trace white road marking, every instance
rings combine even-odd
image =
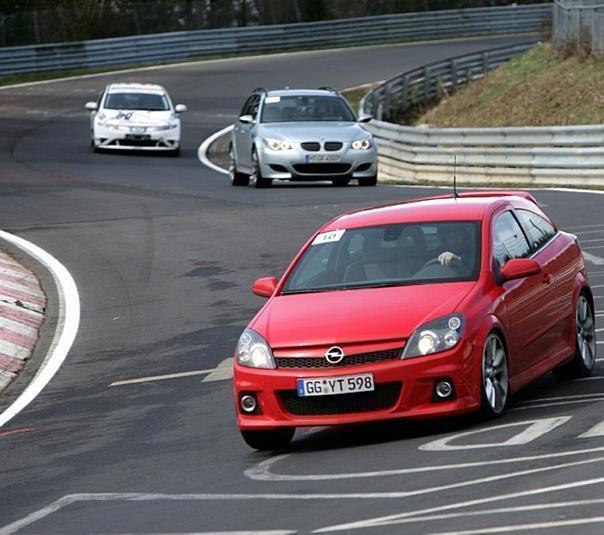
[[[418,467],[365,472],[330,474],[293,475],[281,474],[275,474],[269,471],[274,464],[291,456],[291,454],[285,454],[272,457],[245,471],[245,475],[252,480],[269,481],[317,481],[379,477],[403,475],[471,468],[476,468],[525,462],[532,463],[536,461],[556,459],[565,457],[580,456],[604,452],[604,447],[574,450],[563,452],[517,457],[506,457],[484,461],[480,461],[443,465],[433,465]]]
[[[604,284],[599,284],[601,285],[592,285],[591,287],[592,289],[597,288],[604,288]]]
[[[223,174],[228,174],[228,169],[225,169],[211,162],[207,156],[207,151],[210,145],[217,139],[223,135],[229,132],[233,129],[233,125],[230,125],[214,133],[204,140],[200,145],[198,149],[198,158],[200,162],[211,169]]]
[[[515,446],[528,444],[546,433],[567,422],[572,417],[568,416],[550,418],[518,422],[488,427],[470,431],[455,434],[420,445],[418,449],[422,451],[441,451],[462,450],[486,448],[493,448],[505,446]],[[526,428],[503,442],[470,444],[458,444],[450,445],[451,441],[483,433],[487,433],[496,430],[510,428],[524,426]]]
[[[575,230],[580,229],[604,227],[604,226],[604,222],[599,224],[579,225],[575,225],[567,227],[564,227],[568,230]],[[603,228],[603,232],[604,230],[604,228]]]
[[[46,506],[0,529],[0,535],[12,535],[22,529],[74,503],[82,501],[134,501],[138,502],[149,501],[249,501],[258,500],[265,501],[286,500],[290,501],[372,499],[399,499],[411,496],[431,494],[443,491],[513,478],[589,464],[604,462],[604,456],[592,459],[573,462],[526,470],[434,487],[425,488],[412,491],[334,494],[326,493],[305,493],[223,494],[200,493],[196,494],[127,493],[74,494],[65,496]],[[604,482],[603,478],[556,486],[556,490]],[[525,491],[506,496],[512,497],[551,492],[554,487],[529,491]],[[498,496],[475,501],[485,503],[507,498]],[[472,502],[441,507],[434,510],[462,507],[466,504],[472,506]],[[405,516],[418,515],[424,512],[433,512],[429,510],[413,513],[404,513]],[[335,528],[324,528],[316,532],[335,531]],[[397,518],[401,515],[393,515]]]
[[[207,369],[205,370],[198,370],[186,372],[175,373],[155,376],[151,376],[133,379],[117,381],[110,384],[109,387],[119,386],[133,384],[148,382],[159,381],[178,378],[182,378],[192,376],[210,374],[214,369]]]
[[[555,402],[538,404],[516,407],[509,410],[513,411],[517,411],[548,407],[566,405],[576,404],[583,403],[604,401],[604,394],[600,397],[588,398],[573,400]]]
[[[600,523],[604,523],[604,516],[585,518],[579,519],[554,521],[529,524],[524,524],[490,527],[485,527],[477,529],[448,532],[434,532],[430,535],[468,535],[487,534],[513,532],[517,533],[518,531],[531,530],[551,528],[567,526],[575,526],[589,524]]]
[[[77,287],[69,271],[54,257],[39,247],[24,239],[4,231],[0,231],[0,237],[16,246],[45,266],[52,275],[56,285],[58,294],[58,313],[57,324],[54,336],[47,354],[31,382],[10,406],[0,414],[0,428],[4,425],[34,400],[56,373],[67,356],[77,334],[80,318],[80,303]]]
[[[32,352],[31,348],[21,346],[5,340],[0,339],[0,353],[7,355],[20,360],[25,360],[29,358]]]
[[[373,527],[408,523],[409,518],[431,513],[456,509],[461,509],[482,504],[543,494],[600,484],[604,483],[604,477],[572,482],[548,487],[537,488],[528,490],[476,499],[463,502],[457,502],[452,504],[380,517],[344,524],[322,528],[318,530],[313,531],[313,533],[323,533],[337,531],[360,529],[365,529]]]
[[[585,259],[586,260],[591,263],[595,265],[604,265],[604,258],[594,255],[588,252],[583,251],[583,255]]]
[[[589,500],[580,500],[560,502],[547,503],[509,507],[505,507],[476,511],[466,511],[455,513],[449,513],[433,515],[428,515],[408,518],[404,520],[399,521],[398,524],[403,524],[434,521],[437,520],[446,520],[456,518],[475,517],[509,513],[535,511],[576,507],[594,505],[604,503],[604,499],[593,499]]]
[[[541,398],[535,398],[535,399],[518,402],[517,405],[525,405],[553,401],[562,401],[580,399],[585,399],[604,396],[604,392],[600,393],[593,393],[573,395]]]
[[[233,358],[227,358],[222,361],[214,370],[201,381],[204,382],[210,382],[226,380],[233,378]]]
[[[586,432],[580,435],[579,434],[579,438],[588,438],[595,437],[604,436],[604,421],[602,421],[594,426]]]

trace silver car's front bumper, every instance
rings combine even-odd
[[[310,180],[327,180],[340,177],[353,178],[368,178],[377,175],[377,151],[375,145],[365,150],[352,149],[349,143],[343,143],[342,149],[335,151],[305,151],[299,144],[295,144],[291,149],[275,151],[263,146],[258,148],[258,156],[262,177],[269,179]]]

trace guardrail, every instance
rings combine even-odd
[[[290,50],[304,48],[325,48],[377,44],[425,39],[434,39],[515,33],[528,33],[541,32],[551,17],[551,4],[533,4],[527,5],[411,13],[321,22],[181,32],[65,43],[0,48],[0,77],[22,74],[117,66],[139,65],[226,55]]]
[[[454,172],[460,182],[498,184],[604,186],[604,125],[572,126],[483,128],[446,128],[412,127],[375,120],[365,126],[377,137],[380,180],[416,183],[451,182]],[[364,113],[391,109],[394,101],[402,102],[401,91],[404,86],[417,87],[420,97],[433,98],[438,84],[435,77],[426,76],[426,71],[440,74],[443,85],[452,88],[486,72],[493,66],[527,49],[529,44],[454,58],[405,73],[385,82],[366,95],[359,106]],[[459,77],[459,67],[466,64],[474,75]]]
[[[554,29],[553,40],[557,49],[574,53],[578,52],[600,56],[604,56],[604,3],[593,0],[555,0],[553,15],[554,19]]]
[[[381,84],[365,96],[361,105],[364,111],[371,114],[379,120],[393,120],[399,115],[403,116],[411,110],[439,100],[444,96],[455,92],[465,84],[480,77],[516,56],[526,51],[534,45],[536,41],[523,44],[465,55],[426,65],[399,75]]]

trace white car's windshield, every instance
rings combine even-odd
[[[480,251],[479,241],[480,223],[472,221],[455,222],[429,222],[387,225],[334,231],[319,234],[304,254],[289,277],[283,290],[284,294],[376,287],[476,280],[479,271]]]
[[[346,103],[341,97],[333,96],[270,96],[266,97],[262,110],[261,123],[324,121],[340,121],[351,122],[355,121],[354,115]]]
[[[150,93],[142,93],[126,92],[120,93],[117,92],[113,93],[109,93],[106,98],[104,106],[106,109],[127,110],[165,111],[170,109],[169,103],[165,95]]]

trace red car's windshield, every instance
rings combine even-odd
[[[283,294],[399,285],[476,280],[480,261],[480,223],[472,221],[456,222],[429,222],[387,225],[334,231],[319,234],[304,254],[289,277],[283,289]]]

